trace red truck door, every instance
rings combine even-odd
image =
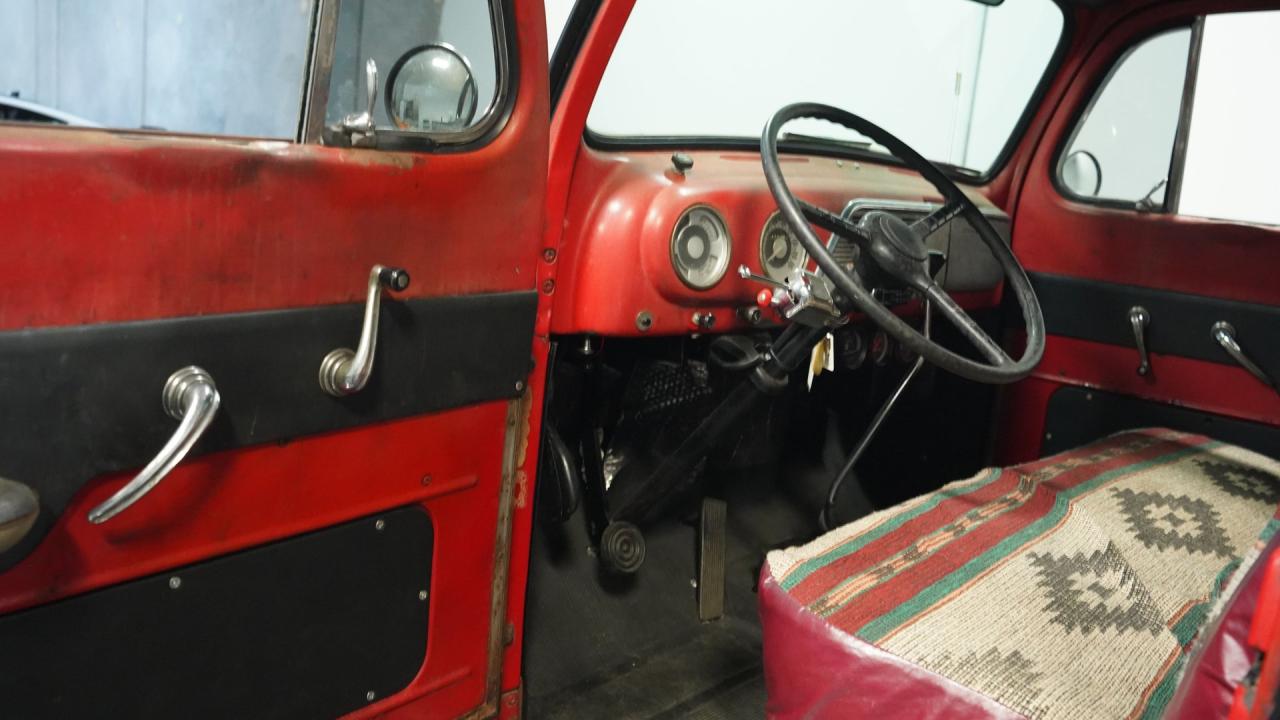
[[[1016,207],[1013,243],[1039,293],[1049,336],[1044,360],[1035,375],[1010,393],[1018,417],[1039,419],[1008,428],[1006,462],[1053,453],[1128,427],[1161,426],[1202,433],[1270,455],[1280,452],[1280,290],[1275,271],[1280,265],[1280,211],[1269,169],[1280,154],[1263,101],[1239,91],[1279,58],[1268,39],[1280,26],[1280,13],[1245,2],[1213,6],[1211,15],[1196,6],[1158,5],[1130,15],[1106,9],[1081,32],[1063,92],[1030,161]]]
[[[237,17],[223,4],[183,3],[130,15],[108,2],[80,12],[41,5],[30,19],[35,55],[59,60],[32,72],[39,100],[106,128],[0,121],[0,477],[0,715],[7,717],[329,717],[383,713],[450,717],[497,710],[506,623],[507,559],[515,510],[531,425],[536,427],[542,370],[534,334],[548,148],[547,59],[542,5],[504,0],[409,4],[314,1],[274,3]],[[299,82],[267,96],[261,78],[284,68]],[[275,136],[252,129],[263,114],[287,126]],[[110,25],[117,45],[142,32],[135,46],[107,47],[97,27]],[[131,123],[110,119],[142,104]],[[301,15],[280,20],[274,5]]]

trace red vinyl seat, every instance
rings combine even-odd
[[[770,553],[761,574],[761,600],[769,716],[778,718],[929,717],[1131,718],[1158,716],[1170,707],[1195,650],[1240,586],[1280,526],[1280,462],[1200,436],[1164,430],[1125,432],[1069,452],[1010,468],[993,468],[896,507],[863,518],[800,547]]]

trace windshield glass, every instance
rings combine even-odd
[[[587,122],[591,133],[612,138],[758,138],[769,117],[784,105],[801,101],[823,102],[859,114],[901,138],[931,160],[986,173],[991,170],[1021,118],[1058,45],[1063,26],[1062,11],[1050,0],[1008,0],[994,7],[965,0],[653,0],[637,1],[608,66]],[[786,133],[859,142],[857,134],[818,120],[789,123]]]

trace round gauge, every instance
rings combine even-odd
[[[778,282],[784,282],[803,268],[808,260],[807,253],[779,211],[774,213],[767,221],[761,234],[760,247],[760,263],[767,277]]]
[[[718,212],[706,205],[696,205],[687,209],[679,218],[673,231],[671,243],[671,260],[676,273],[683,283],[692,288],[702,290],[712,287],[724,276],[730,262],[730,237],[724,221]]]
[[[877,330],[873,336],[869,348],[869,355],[871,359],[876,366],[882,366],[886,365],[892,352],[891,342],[887,334],[882,330]]]
[[[898,343],[895,348],[895,358],[899,363],[908,364],[915,362],[917,354],[905,345]]]
[[[843,367],[850,370],[856,370],[862,366],[867,358],[868,350],[867,343],[861,331],[857,328],[851,328],[836,335],[838,342],[838,356]]]

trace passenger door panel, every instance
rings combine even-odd
[[[1034,150],[1016,205],[1013,246],[1040,294],[1049,335],[1044,359],[1034,376],[1010,389],[1004,398],[1006,421],[998,459],[1005,463],[1022,461],[1059,447],[1050,427],[1073,423],[1094,423],[1086,439],[1112,431],[1116,417],[1099,423],[1097,413],[1079,412],[1077,416],[1047,418],[1048,413],[1081,410],[1080,402],[1054,402],[1055,393],[1065,388],[1086,388],[1196,412],[1198,420],[1181,429],[1198,430],[1243,421],[1279,431],[1255,435],[1272,455],[1280,452],[1280,396],[1245,371],[1212,339],[1211,328],[1218,320],[1233,324],[1242,347],[1274,378],[1280,376],[1280,283],[1275,282],[1275,268],[1280,267],[1280,228],[1094,205],[1066,198],[1054,181],[1060,151],[1111,66],[1154,28],[1192,23],[1194,8],[1158,7],[1132,16],[1111,27],[1078,68]],[[1141,306],[1150,314],[1145,338],[1151,357],[1151,372],[1138,374],[1140,358],[1128,311]],[[1159,414],[1125,402],[1109,405],[1111,414],[1132,412],[1124,427],[1151,421]]]

